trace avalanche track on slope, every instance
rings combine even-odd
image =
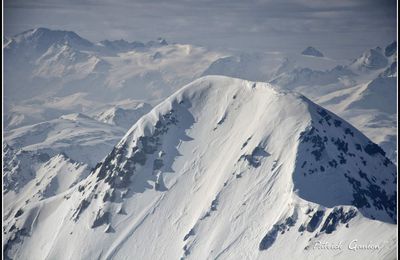
[[[179,259],[309,259],[338,257],[343,259],[392,258],[396,255],[396,168],[381,149],[348,123],[298,94],[283,91],[271,85],[218,76],[210,76],[196,80],[171,96],[138,121],[104,160],[98,164],[88,177],[66,192],[25,207],[22,214],[5,220],[3,246],[7,256],[16,259]],[[360,243],[379,243],[382,249],[352,251],[345,248],[341,252],[314,249],[314,245],[319,241],[334,243],[342,240],[345,244],[355,239]]]

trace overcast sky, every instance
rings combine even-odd
[[[309,45],[317,47],[328,56],[342,58],[359,54],[367,48],[388,44],[396,38],[396,0],[273,0],[246,1],[234,0],[87,0],[4,0],[4,30],[7,37],[31,28],[42,27],[71,30],[92,41],[107,39],[119,39],[147,41],[161,36],[172,42],[190,43],[213,48],[225,48],[243,50],[270,51],[300,51]]]

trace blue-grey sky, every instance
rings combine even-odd
[[[146,41],[161,36],[172,42],[190,43],[213,48],[225,48],[243,50],[270,51],[300,51],[309,45],[315,46],[329,56],[340,58],[357,55],[368,47],[383,46],[396,39],[396,0],[227,0],[90,0],[4,0],[4,30],[7,37],[28,29],[39,27],[71,30],[92,41],[107,39],[120,39]]]

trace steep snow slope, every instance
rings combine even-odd
[[[58,154],[52,157],[44,153],[30,152],[12,148],[7,143],[3,147],[3,153],[5,158],[3,168],[3,192],[4,212],[7,219],[11,211],[17,211],[28,204],[42,200],[59,194],[67,190],[86,177],[90,171],[87,165],[73,161],[64,154]]]
[[[20,259],[164,259],[299,259],[303,258],[314,259],[364,259],[368,258],[391,259],[396,256],[396,168],[384,155],[383,150],[346,122],[300,95],[280,90],[268,84],[214,76],[199,79],[181,89],[139,120],[105,159],[99,163],[88,177],[66,193],[24,206],[19,213],[13,211],[5,221],[3,246],[7,256]],[[356,238],[359,244],[374,243],[384,247],[379,250],[348,250],[347,243]],[[314,248],[318,241],[333,243],[343,242],[345,246],[341,251],[321,250]]]
[[[122,128],[97,121],[83,114],[69,114],[56,119],[11,130],[4,133],[4,137],[7,143],[13,147],[27,151],[36,151],[41,153],[45,153],[52,156],[59,153],[64,153],[73,160],[85,163],[93,166],[108,154],[113,147],[123,135],[125,130]]]

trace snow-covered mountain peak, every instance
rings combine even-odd
[[[252,259],[261,259],[278,254],[286,258],[294,255],[313,258],[322,255],[328,258],[331,252],[308,250],[322,236],[325,242],[352,238],[352,234],[357,234],[360,240],[369,240],[379,229],[382,240],[391,241],[396,235],[392,223],[396,222],[396,168],[385,156],[383,151],[345,121],[313,103],[301,95],[282,91],[272,85],[219,76],[209,76],[201,78],[182,88],[140,119],[102,162],[98,164],[89,176],[68,192],[41,203],[25,206],[15,219],[8,219],[5,228],[6,253],[15,257],[23,257],[29,254],[52,258],[63,258],[60,252],[69,252],[68,258],[127,258],[135,247],[135,257],[148,259],[173,258],[187,258],[200,259],[239,256],[246,248],[246,256]],[[35,245],[47,241],[42,235],[50,223],[57,224],[58,229],[48,249],[38,249]],[[373,256],[394,255],[395,244],[389,244],[383,251],[373,252]],[[289,243],[299,245],[295,249],[281,251]],[[67,236],[71,242],[66,246],[64,242]],[[372,252],[360,253],[364,258]]]
[[[388,61],[384,54],[382,49],[379,47],[375,47],[377,48],[370,49],[362,54],[360,57],[353,61],[353,62],[350,66],[350,67],[360,71],[372,71],[376,70],[381,69],[388,65]]]
[[[232,135],[235,129],[246,129],[252,132],[250,140],[237,140],[236,144],[253,143],[247,147],[242,147],[238,159],[242,158],[256,168],[260,166],[264,157],[268,157],[274,152],[278,154],[282,152],[280,145],[284,145],[283,135],[288,137],[295,147],[294,168],[290,170],[294,188],[300,196],[308,200],[331,208],[338,203],[343,205],[352,204],[365,211],[365,216],[393,221],[395,217],[394,198],[386,195],[386,191],[394,193],[395,168],[380,148],[346,122],[316,105],[301,95],[282,90],[269,84],[246,81],[218,76],[209,76],[197,80],[183,88],[138,121],[130,130],[97,171],[98,177],[121,184],[115,173],[121,170],[127,174],[138,164],[144,166],[153,154],[170,155],[162,140],[168,136],[178,138],[175,142],[190,141],[195,135],[187,134],[192,131],[211,132],[207,139],[220,138],[213,133],[224,132],[223,136]],[[337,175],[328,183],[336,183],[325,190],[326,194],[320,194],[321,190],[313,188],[328,182],[321,181],[337,172],[338,167],[342,173]],[[385,200],[384,213],[379,213],[376,217],[366,206],[371,199],[375,206],[381,208],[380,199]],[[372,184],[369,178],[380,179],[386,183],[390,180],[391,184],[382,190],[381,185]],[[291,133],[275,132],[281,124],[291,125]],[[375,175],[370,167],[378,167],[385,172],[384,179]],[[157,164],[168,165],[162,158],[154,158],[153,171]],[[371,186],[355,183],[361,177]],[[378,190],[382,195],[372,194],[369,188]],[[248,113],[252,113],[252,117],[247,119]],[[109,170],[116,166],[119,170]],[[126,160],[122,154],[131,159]],[[269,128],[272,123],[275,129]],[[379,199],[375,196],[386,196]],[[173,140],[167,138],[169,144]],[[174,129],[169,134],[169,129]]]
[[[317,252],[311,248],[319,240],[333,242],[360,239],[364,242],[379,240],[385,243],[384,249],[376,252],[356,252],[361,259],[394,258],[396,245],[396,168],[390,161],[396,158],[396,111],[397,43],[368,51],[348,67],[348,61],[291,53],[223,53],[192,45],[169,44],[161,38],[147,43],[106,40],[95,44],[87,43],[74,33],[37,29],[3,40],[6,66],[5,93],[5,158],[3,181],[7,185],[3,234],[4,253],[13,259],[37,258],[42,259],[130,259],[133,251],[137,259],[263,259],[268,258],[331,259],[332,251]],[[347,119],[377,144],[372,142],[347,122],[312,102],[317,103]],[[341,256],[346,259],[354,259],[354,254],[344,251]],[[201,75],[224,75],[241,79],[216,76],[197,78]],[[309,98],[282,88],[286,87],[302,93]]]
[[[320,57],[324,57],[323,53],[314,47],[311,46],[307,47],[307,48],[303,50],[301,54],[304,55],[309,56]]]
[[[24,50],[24,48],[35,49],[39,54],[44,52],[51,46],[55,44],[62,45],[67,44],[75,48],[82,49],[88,49],[93,47],[93,43],[87,40],[82,38],[74,32],[70,31],[56,30],[52,30],[45,28],[35,28],[37,29],[32,29],[19,34],[13,37],[11,41],[4,47],[9,50],[15,49]]]

